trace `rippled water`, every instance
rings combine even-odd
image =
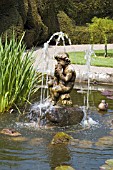
[[[0,170],[54,170],[56,166],[66,164],[71,166],[77,170],[95,170],[99,169],[99,166],[103,165],[106,159],[113,158],[113,125],[110,123],[113,118],[113,100],[107,99],[106,96],[103,96],[100,91],[95,90],[91,92],[89,100],[90,110],[90,117],[95,121],[99,123],[89,128],[84,128],[80,125],[62,128],[60,127],[48,129],[38,129],[33,127],[27,126],[28,127],[22,126],[17,125],[17,114],[12,113],[10,114],[2,115],[0,118],[0,131],[4,128],[14,128],[23,135],[20,137],[12,137],[0,134]],[[65,145],[61,145],[51,146],[50,143],[54,135],[59,131],[63,131],[67,133],[77,140],[71,143],[67,146]],[[86,98],[86,93],[77,93],[78,89],[72,91],[72,99],[75,105],[83,106]],[[98,104],[103,98],[109,103],[109,109],[105,112],[99,112],[97,109]]]

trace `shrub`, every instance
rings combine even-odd
[[[72,44],[87,44],[92,43],[89,27],[90,24],[86,24],[86,26],[76,26],[74,21],[63,11],[59,11],[58,16],[57,14],[58,18],[58,19],[60,30],[61,31],[67,34],[71,40]],[[93,43],[96,44],[104,43],[104,40],[101,33],[94,29],[96,28],[94,27],[93,38],[94,36],[93,40]],[[107,37],[108,35],[108,43],[113,43],[113,32],[111,31],[112,32],[108,32]],[[111,27],[110,29],[112,29]]]
[[[83,26],[76,26],[74,30],[73,40],[73,44],[88,44],[90,40],[90,37],[89,32],[87,27]]]
[[[75,27],[74,26],[73,22],[65,12],[61,11],[59,11],[58,15],[58,19],[60,30],[61,31],[67,34],[72,41],[74,40],[72,40],[74,33],[73,35]]]

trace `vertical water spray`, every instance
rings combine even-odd
[[[95,53],[93,49],[93,46],[91,45],[90,44],[89,49],[86,50],[84,58],[86,59],[86,63],[87,71],[86,69],[87,75],[87,82],[88,80],[87,87],[88,90],[87,91],[87,101],[86,108],[88,112],[89,108],[89,99],[90,85],[90,72],[91,60],[91,56],[94,55],[95,55]]]
[[[83,124],[85,126],[89,126],[94,123],[95,125],[95,121],[91,120],[93,119],[89,117],[89,101],[90,87],[90,72],[91,60],[91,56],[94,55],[95,55],[93,48],[93,47],[91,44],[89,47],[85,52],[85,56],[84,57],[86,60],[86,65],[87,71],[86,69],[87,77],[87,93],[86,102],[86,106],[87,107],[83,108],[84,113],[84,117]]]

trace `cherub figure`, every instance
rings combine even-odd
[[[55,58],[57,62],[56,66],[55,64],[55,69],[54,76],[53,80],[48,83],[50,90],[51,99],[53,104],[53,105],[57,105],[55,104],[61,99],[62,104],[67,105],[68,103],[68,105],[72,104],[71,99],[70,101],[70,96],[69,94],[73,88],[75,82],[76,74],[74,69],[72,65],[71,64],[69,57],[70,56],[66,53],[59,53]]]

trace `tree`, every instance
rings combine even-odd
[[[108,34],[112,32],[113,32],[113,20],[106,18],[108,17],[103,18],[99,18],[95,17],[92,19],[92,23],[88,24],[89,28],[89,30],[91,37],[91,41],[93,44],[95,36],[97,36],[95,37],[99,36],[104,40],[105,48],[105,52],[104,56],[107,57],[107,50]]]

